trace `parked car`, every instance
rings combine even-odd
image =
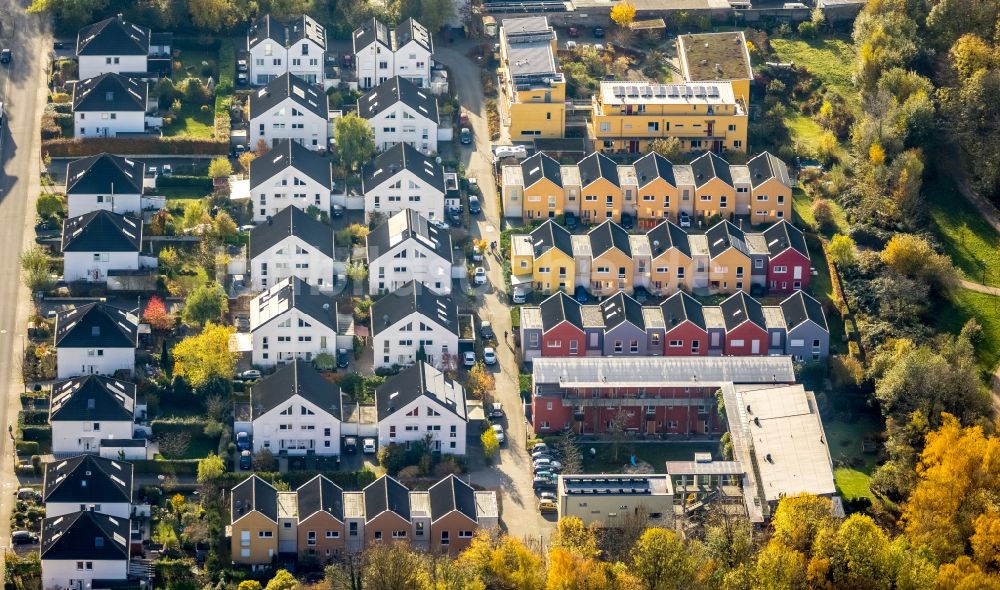
[[[248,64],[247,60],[241,59],[236,62],[237,66],[236,68],[238,72],[248,72]]]
[[[12,60],[12,51],[8,48],[4,48],[0,53],[0,63],[10,63]]]
[[[471,130],[467,127],[463,127],[460,131],[460,143],[464,145],[468,145],[472,143],[472,134]]]
[[[582,303],[586,303],[589,299],[589,295],[584,287],[579,286],[574,289],[574,298],[577,302]]]
[[[593,36],[596,38],[600,39],[605,37],[605,32],[603,28],[598,26],[593,28]]]
[[[564,225],[567,229],[571,231],[577,228],[578,224],[578,220],[576,216],[572,213],[565,213],[564,218]]]
[[[374,438],[364,438],[363,441],[363,454],[372,454],[376,453],[376,442]]]
[[[239,466],[241,470],[250,470],[252,467],[252,453],[248,450],[243,450],[240,454]]]
[[[239,375],[240,379],[246,381],[251,381],[255,380],[260,379],[261,375],[260,371],[255,369],[252,369],[241,372]]]
[[[526,301],[526,293],[522,288],[516,287],[512,289],[511,299],[513,304],[524,304]]]
[[[499,424],[493,424],[492,427],[500,444],[503,444],[505,441],[505,435],[503,427]]]
[[[567,36],[571,38],[575,38],[579,37],[579,31],[577,27],[568,27],[567,32]]]
[[[679,226],[683,228],[687,228],[691,227],[691,219],[689,215],[682,211],[679,215]]]
[[[463,355],[463,363],[465,367],[471,367],[475,365],[476,361],[476,357],[474,352],[470,351],[466,351]]]
[[[534,461],[533,465],[534,471],[550,471],[554,473],[562,472],[562,464],[556,460],[548,458],[541,458]]]
[[[502,419],[504,416],[504,411],[500,402],[496,402],[491,404],[491,408],[489,412],[489,419]]]
[[[473,281],[475,285],[483,285],[487,283],[486,270],[482,267],[476,267],[474,271],[474,279]]]
[[[344,442],[344,452],[347,454],[352,454],[356,453],[357,449],[357,441],[356,437],[345,437]]]
[[[162,171],[161,175],[165,177],[169,177],[172,176],[172,165],[168,163],[167,163],[162,166]]]
[[[550,471],[543,470],[539,470],[534,473],[534,477],[539,478],[544,478],[549,480],[554,483],[557,479],[557,475]]]
[[[459,123],[462,128],[468,127],[469,123],[469,116],[467,111],[463,109],[459,116]]]
[[[604,45],[599,43],[595,43],[593,46],[595,50],[599,52],[603,52],[605,50],[605,46]]]
[[[539,500],[539,511],[544,513],[545,512],[555,512],[558,510],[557,506],[555,502],[550,500]]]
[[[335,204],[332,208],[332,214],[334,218],[339,218],[343,216],[344,212],[344,206]]]
[[[447,215],[448,223],[453,227],[457,228],[462,226],[462,222],[461,211],[449,211]]]
[[[483,251],[479,247],[474,245],[472,251],[472,260],[475,262],[481,262],[483,259]]]
[[[41,493],[37,490],[33,488],[29,487],[23,487],[18,489],[16,497],[17,497],[17,500],[26,501],[37,501],[42,499]]]
[[[236,445],[239,451],[249,451],[252,447],[252,442],[251,444],[249,433],[245,432],[239,432],[236,436]]]
[[[440,219],[431,219],[427,221],[431,225],[443,231],[448,231],[450,228],[448,224],[444,221]],[[335,217],[337,216],[335,213]]]
[[[483,353],[484,361],[486,365],[492,366],[497,364],[497,358],[495,349],[491,347],[485,347]]]
[[[489,340],[494,339],[495,335],[490,321],[485,320],[481,322],[480,329],[480,334],[483,340]]]
[[[621,225],[624,229],[629,230],[633,228],[634,222],[632,215],[623,213],[621,215]]]
[[[471,215],[476,215],[480,214],[482,210],[480,204],[478,197],[474,196],[469,196],[469,211]]]
[[[239,72],[237,75],[237,85],[244,86],[248,85],[249,81],[247,73]]]
[[[337,368],[347,368],[349,365],[349,358],[348,351],[343,348],[337,350],[336,364]]]
[[[354,63],[354,55],[351,53],[344,53],[342,59],[342,67],[349,68],[353,67]]]
[[[549,478],[535,476],[532,481],[532,485],[533,489],[538,490],[550,490],[556,488],[556,481]]]
[[[543,443],[537,443],[531,447],[531,453],[540,452],[547,452],[550,448],[546,443],[542,442]]]
[[[38,543],[38,537],[36,534],[29,531],[21,530],[11,532],[11,540],[13,544],[17,545],[30,544],[34,544]]]

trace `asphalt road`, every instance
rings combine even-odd
[[[32,245],[35,200],[40,189],[39,120],[46,101],[45,72],[52,41],[48,23],[38,16],[25,13],[28,2],[22,0],[0,0],[3,27],[0,31],[0,45],[13,49],[13,62],[0,66],[0,76],[5,112],[3,128],[0,132],[0,266],[0,413],[0,425],[14,423],[20,406],[19,394],[22,390],[18,359],[23,345],[30,299],[19,278],[18,253]],[[14,472],[14,454],[11,436],[1,436],[0,448],[0,545],[9,546],[9,520],[17,484]]]

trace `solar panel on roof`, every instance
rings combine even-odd
[[[678,97],[679,95],[679,90],[677,86],[668,86],[667,89],[668,95],[671,97]]]
[[[712,86],[708,87],[708,95],[712,97],[716,97],[720,96],[719,88],[715,86]]]
[[[655,87],[655,93],[657,97],[661,97],[661,98],[666,96],[666,89],[663,85],[659,85]]]
[[[621,97],[625,95],[625,90],[624,86],[614,86],[613,88],[613,92],[614,96],[619,97]]]
[[[638,87],[636,86],[629,86],[628,89],[628,96],[633,97],[639,96],[638,95]]]
[[[646,97],[651,97],[653,94],[652,89],[647,86],[642,88],[642,95]]]

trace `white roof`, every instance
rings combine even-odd
[[[600,95],[603,104],[666,104],[715,105],[736,103],[731,82],[716,82],[673,84],[659,84],[626,80],[601,82]]]
[[[538,358],[533,361],[532,376],[535,384],[558,384],[562,387],[605,387],[609,386],[638,387],[671,387],[716,386],[733,383],[769,383],[780,384],[795,383],[795,378],[791,358],[787,356],[766,357],[650,357],[632,358],[610,357],[560,358]]]

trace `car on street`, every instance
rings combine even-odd
[[[172,165],[168,163],[167,163],[162,166],[162,170],[161,175],[164,177],[171,177],[172,175]]]
[[[248,381],[256,380],[261,378],[261,371],[254,369],[249,369],[251,370],[246,370],[240,373],[239,376],[241,380]]]
[[[237,75],[237,84],[241,86],[246,86],[249,82],[248,75],[240,71]]]
[[[526,301],[526,293],[522,288],[516,287],[512,289],[511,299],[513,304],[524,304]]]
[[[332,208],[332,214],[334,218],[339,218],[343,216],[344,212],[344,206],[335,204]]]
[[[11,540],[13,544],[17,545],[30,544],[34,544],[38,543],[38,537],[36,534],[29,531],[21,530],[11,532]]]
[[[531,447],[531,453],[540,452],[545,452],[551,449],[546,443],[542,442],[543,443],[537,443]]]
[[[462,227],[462,220],[461,213],[452,211],[447,214],[448,223],[452,227],[458,228]]]
[[[475,365],[476,361],[476,357],[474,352],[470,351],[466,351],[463,355],[463,363],[465,367],[471,367]]]
[[[374,438],[364,438],[363,441],[363,454],[372,454],[376,453],[376,442]]]
[[[575,38],[579,37],[579,29],[576,27],[568,27],[567,30],[567,36],[571,38]]]
[[[532,481],[532,486],[534,490],[551,490],[556,488],[556,481],[552,479],[544,477],[535,476]]]
[[[237,448],[241,451],[248,451],[252,448],[252,444],[250,440],[249,432],[239,432],[236,436],[236,444]]]
[[[483,251],[478,245],[474,245],[472,249],[472,260],[475,262],[481,262],[483,259]]]
[[[348,351],[343,348],[337,350],[336,366],[341,369],[349,367],[349,358]]]
[[[679,215],[679,226],[683,228],[687,228],[691,227],[691,219],[689,215],[682,211]]]
[[[582,303],[586,303],[589,299],[589,295],[584,287],[578,286],[574,291],[574,298],[577,302]]]
[[[480,335],[482,339],[486,340],[490,340],[494,338],[495,334],[490,321],[485,320],[481,322],[480,329]]]
[[[550,500],[539,500],[539,511],[543,513],[548,512],[557,512],[558,508],[555,502]]]
[[[482,267],[476,267],[474,271],[474,276],[473,281],[475,285],[483,285],[487,283],[486,270]]]
[[[603,28],[598,26],[593,28],[593,34],[594,38],[600,39],[605,37],[605,32]]]
[[[472,134],[471,130],[467,127],[462,127],[460,133],[460,143],[464,145],[468,145],[472,143]]]
[[[476,215],[480,214],[482,210],[480,204],[478,197],[474,196],[469,196],[469,211],[471,215]]]
[[[8,48],[4,48],[0,53],[0,63],[10,63],[12,60],[12,51]]]
[[[502,419],[504,416],[504,411],[500,402],[496,402],[491,404],[491,408],[489,412],[489,419]]]
[[[248,450],[243,450],[240,454],[239,466],[241,470],[250,470],[252,467],[252,453]]]
[[[500,444],[503,444],[505,441],[505,434],[502,425],[498,424],[493,424],[492,427]]]
[[[485,347],[483,353],[484,361],[486,365],[492,366],[497,364],[497,358],[495,349],[491,347]]]

